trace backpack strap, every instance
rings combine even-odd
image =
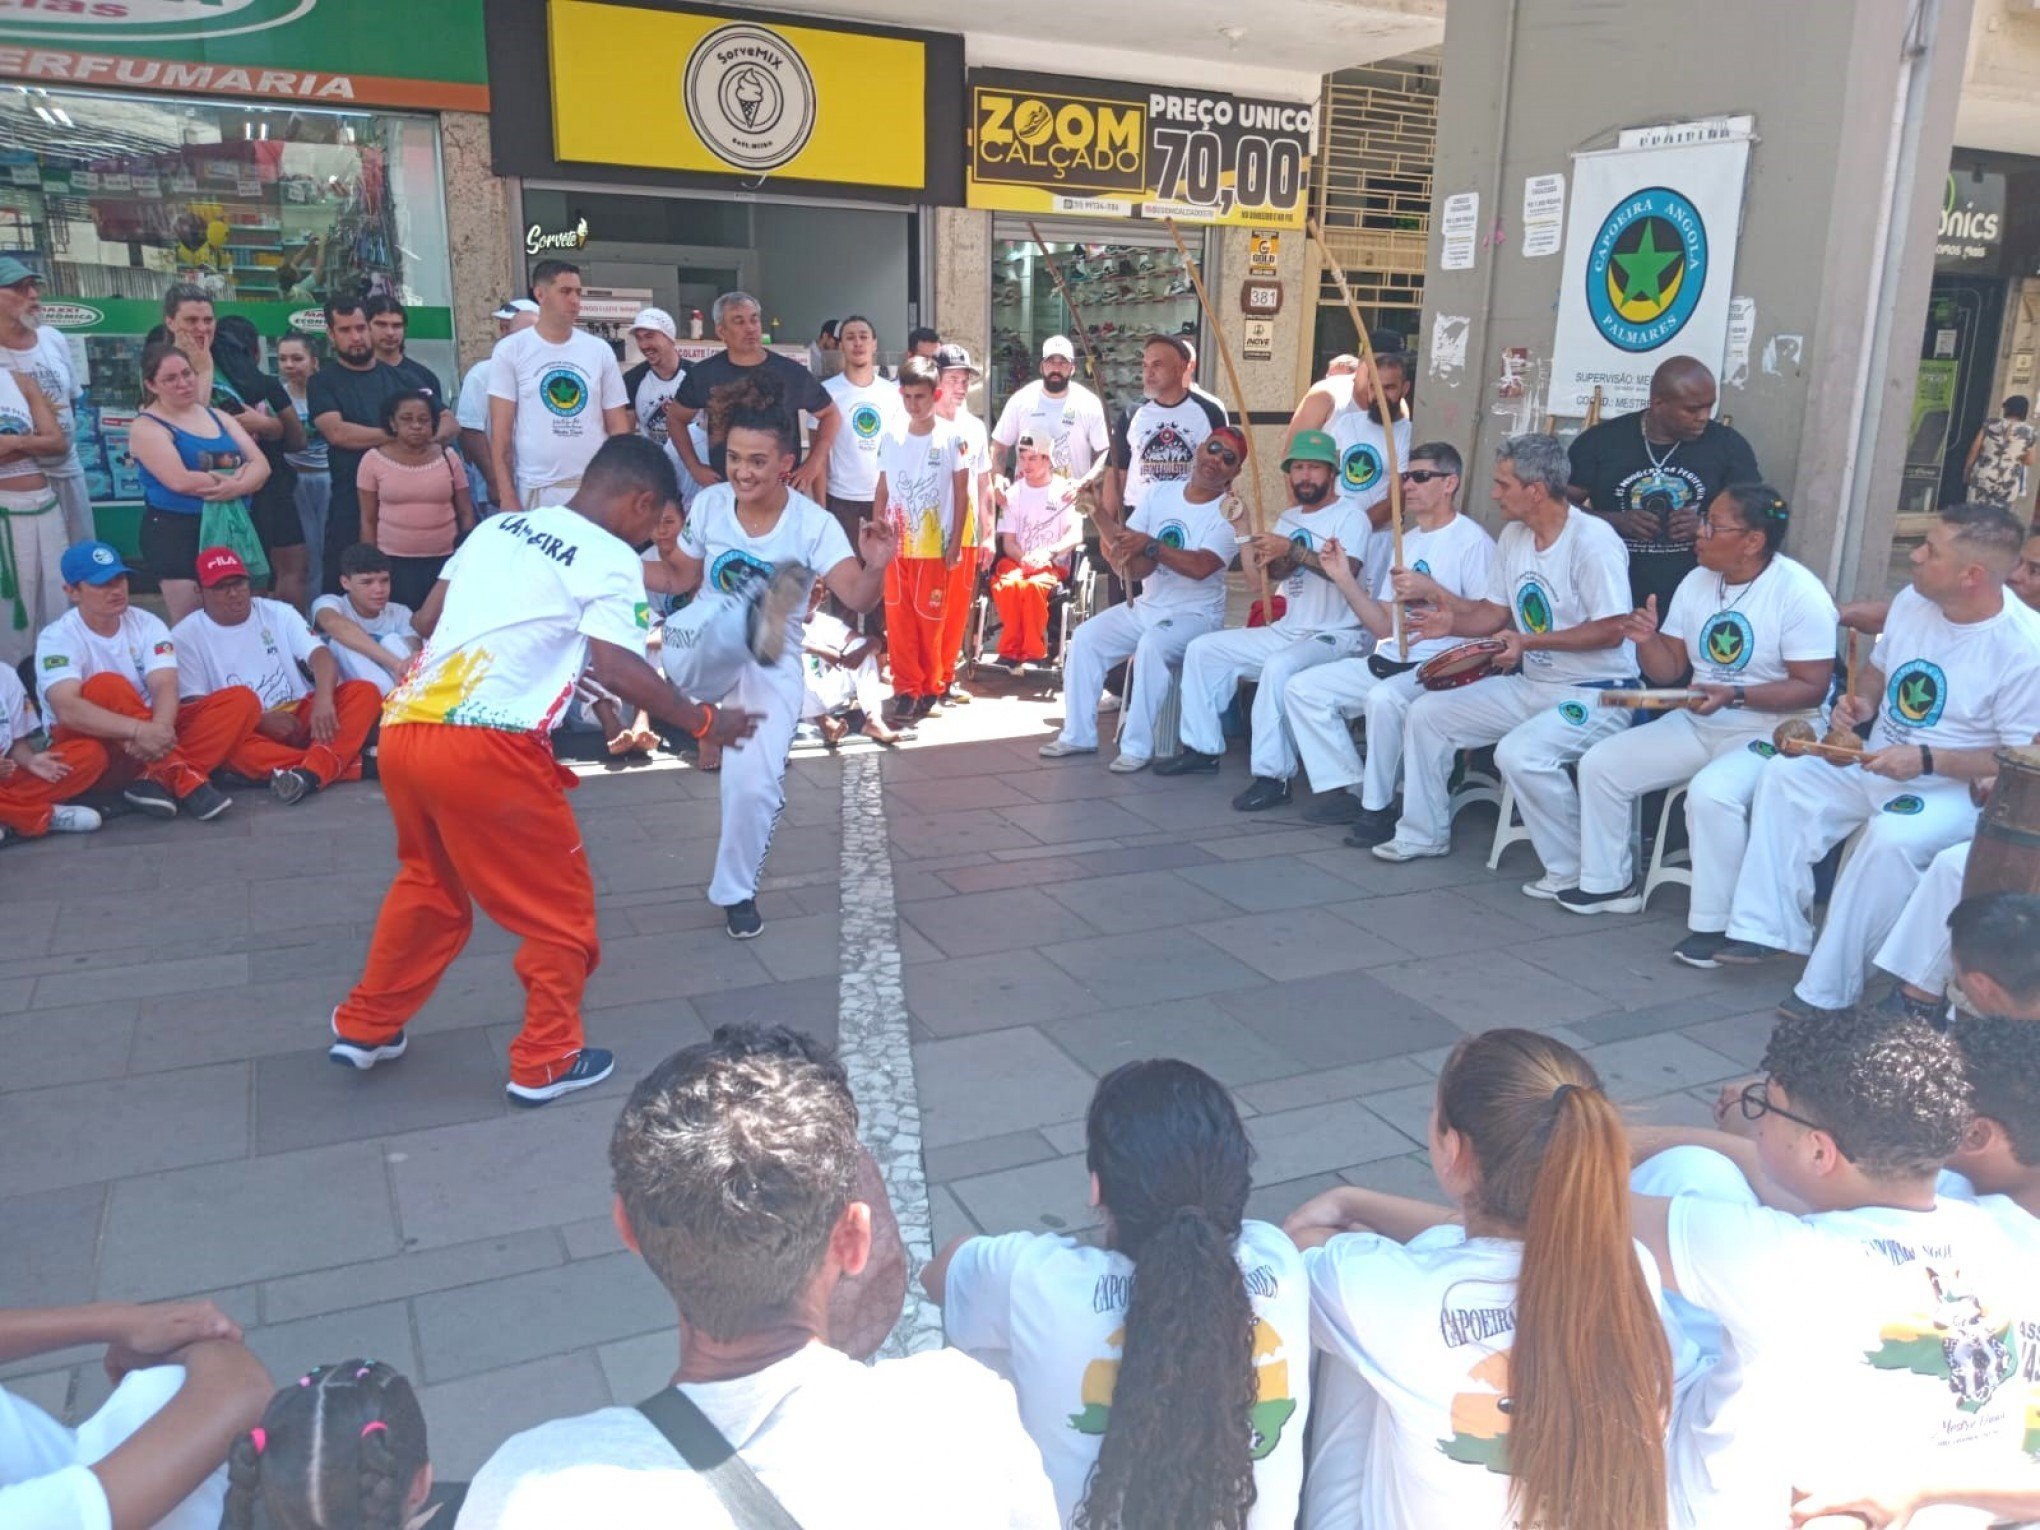
[[[668,1386],[639,1403],[636,1407],[704,1481],[729,1514],[737,1530],[800,1530],[799,1524],[742,1459],[711,1420],[676,1386]]]

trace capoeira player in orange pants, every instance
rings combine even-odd
[[[332,1016],[331,1059],[363,1070],[404,1055],[406,1022],[423,1006],[471,932],[470,899],[523,942],[514,964],[527,992],[523,1029],[510,1046],[510,1101],[533,1107],[606,1078],[615,1062],[609,1051],[585,1046],[580,1001],[599,956],[593,884],[578,825],[564,793],[576,779],[555,764],[548,738],[584,669],[628,705],[696,736],[734,747],[754,730],[755,715],[684,701],[643,658],[650,620],[637,544],[647,542],[660,512],[680,496],[674,468],[658,447],[638,436],[617,436],[596,451],[568,504],[499,515],[483,522],[450,561],[414,624],[428,636],[419,658],[386,700],[379,756],[380,779],[396,823],[400,869],[383,904],[361,980]]]

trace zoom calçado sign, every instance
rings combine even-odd
[[[1210,92],[998,70],[971,70],[967,205],[1004,211],[1146,217],[1301,228],[1317,122],[1315,105]]]

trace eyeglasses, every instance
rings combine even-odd
[[[1441,470],[1405,470],[1399,475],[1403,481],[1424,484],[1434,480],[1454,476]]]
[[[1206,453],[1217,457],[1228,466],[1237,466],[1241,460],[1238,454],[1217,441],[1210,441],[1203,448]]]
[[[1748,1085],[1738,1095],[1739,1106],[1744,1119],[1754,1122],[1768,1113],[1810,1129],[1831,1133],[1831,1129],[1820,1123],[1777,1106],[1770,1100],[1767,1081],[1758,1080]]]

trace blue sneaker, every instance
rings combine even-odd
[[[612,1053],[606,1049],[583,1047],[570,1067],[547,1083],[540,1085],[522,1085],[513,1081],[505,1087],[511,1104],[529,1108],[541,1106],[564,1095],[602,1082],[614,1071],[615,1060]]]
[[[330,1061],[364,1071],[371,1069],[379,1063],[395,1061],[403,1056],[407,1048],[407,1037],[401,1029],[393,1039],[379,1045],[348,1040],[337,1031],[337,1007],[328,1023],[336,1040],[329,1046],[327,1054]]]

